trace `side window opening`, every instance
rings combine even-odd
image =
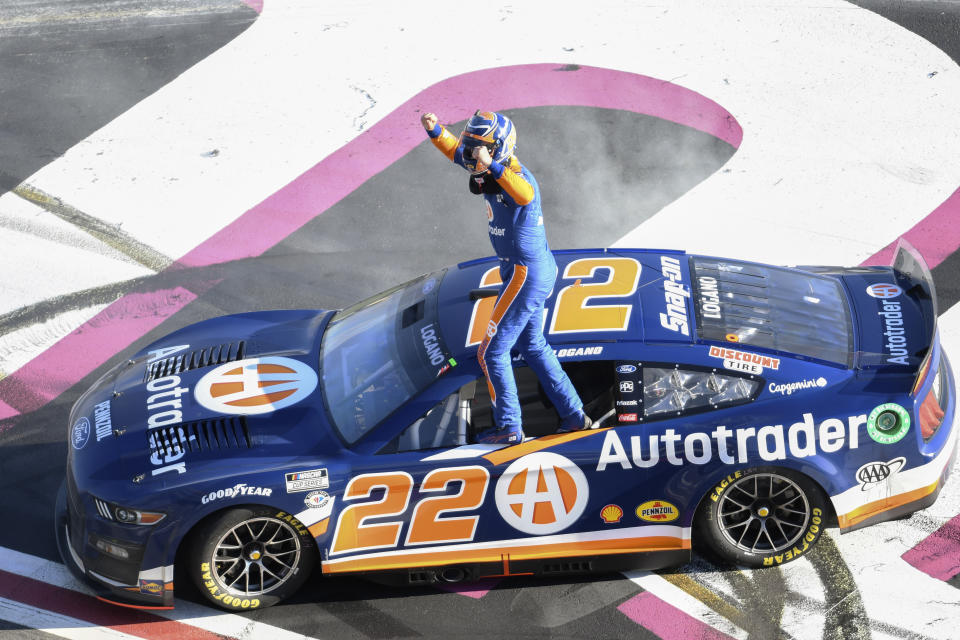
[[[460,446],[469,443],[471,436],[471,427],[472,401],[477,384],[476,380],[463,386],[456,392],[449,395],[435,405],[383,449],[379,453],[394,453]]]
[[[379,452],[393,453],[459,446],[475,442],[475,433],[492,426],[493,420],[489,391],[485,378],[481,377],[467,384],[435,405]],[[614,382],[613,363],[609,361],[564,363],[564,367],[584,403],[584,410],[598,423],[603,416],[608,421],[613,418],[614,394],[613,390]],[[532,370],[525,366],[513,368],[523,417],[524,432],[529,437],[538,437],[555,433],[560,424],[560,418]]]

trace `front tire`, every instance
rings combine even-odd
[[[226,510],[202,525],[195,535],[188,555],[188,570],[191,578],[205,597],[214,605],[229,611],[239,611],[268,607],[292,595],[308,577],[315,563],[317,554],[313,539],[308,530],[289,516],[281,519],[277,510],[264,507],[243,507]]]
[[[818,486],[805,476],[785,469],[760,467],[733,474],[718,485],[705,499],[698,517],[698,532],[710,551],[722,560],[754,568],[776,566],[795,559],[805,554],[815,545],[825,526],[827,509],[826,498]]]

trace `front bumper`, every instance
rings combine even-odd
[[[89,586],[98,598],[119,605],[139,608],[162,609],[173,609],[173,566],[168,566],[144,571],[135,552],[125,568],[122,562],[108,557],[84,542],[78,545],[77,540],[83,541],[94,535],[86,531],[83,512],[71,501],[66,479],[61,484],[55,505],[54,524],[58,549],[64,563],[75,576]],[[117,576],[121,572],[124,576],[120,581],[98,573],[96,569],[113,564],[110,572]],[[135,546],[130,545],[131,550],[137,551]]]

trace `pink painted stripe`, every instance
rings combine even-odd
[[[523,108],[550,105],[577,105],[626,110],[655,116],[709,133],[737,147],[742,139],[742,129],[730,113],[706,97],[669,82],[625,72],[589,67],[576,67],[571,70],[554,64],[535,64],[484,70],[453,77],[431,86],[387,115],[384,119],[186,254],[171,269],[202,266],[260,255],[336,203],[426,139],[417,117],[426,108],[439,113],[445,122],[464,120],[481,104],[487,109]],[[126,321],[123,309],[138,306],[139,300],[129,301],[124,297],[92,321],[110,317],[110,328],[98,333],[103,342],[90,339],[86,324],[7,379],[0,380],[0,403],[0,419],[12,417],[11,407],[20,412],[37,409],[89,373],[108,356],[125,347],[188,302],[169,308],[169,313],[152,317],[157,322]]]
[[[931,269],[935,267],[960,248],[960,188],[932,212],[903,235],[922,255]],[[896,245],[896,240],[866,260],[863,265],[890,265]]]
[[[121,607],[103,602],[92,596],[66,589],[30,578],[0,570],[0,596],[38,609],[57,613],[148,640],[224,640],[224,636],[178,622],[168,620],[143,610]]]
[[[665,640],[732,640],[731,637],[665,602],[649,592],[642,592],[620,605],[618,609],[633,621]]]
[[[114,355],[148,332],[196,298],[196,294],[181,287],[149,293],[132,293],[119,299],[8,377],[0,381],[0,420],[37,409],[52,400]]]
[[[338,150],[181,258],[180,264],[193,267],[258,256],[348,195],[372,176],[388,167],[427,139],[418,121],[418,114],[427,110],[437,112],[443,122],[454,122],[466,119],[479,105],[491,111],[552,105],[585,106],[625,110],[649,115],[681,124],[707,133],[738,147],[742,140],[742,129],[733,116],[718,104],[695,92],[662,80],[625,72],[591,67],[577,67],[571,71],[553,63],[506,67],[472,72],[439,82],[400,106],[371,128]]]
[[[486,579],[471,583],[455,583],[451,584],[441,583],[436,583],[436,587],[447,592],[454,593],[475,599],[481,599],[499,583],[499,579]]]
[[[263,7],[263,0],[243,0],[245,4],[258,13],[262,13]]]
[[[946,581],[960,574],[960,515],[957,515],[913,548],[901,556],[907,563],[937,579]]]

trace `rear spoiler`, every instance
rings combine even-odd
[[[906,294],[922,300],[928,300],[929,304],[922,305],[925,327],[927,335],[931,336],[931,343],[918,370],[910,394],[915,395],[923,383],[929,370],[934,350],[933,343],[935,339],[938,319],[938,304],[934,280],[928,266],[919,251],[904,239],[900,237],[891,266],[898,278],[912,284]]]
[[[899,238],[896,250],[891,266],[897,274],[911,283],[911,287],[906,290],[908,294],[917,298],[930,300],[931,304],[928,308],[925,304],[925,315],[930,314],[925,319],[929,335],[934,335],[936,328],[938,316],[938,305],[934,281],[931,272],[919,251],[905,239]]]

